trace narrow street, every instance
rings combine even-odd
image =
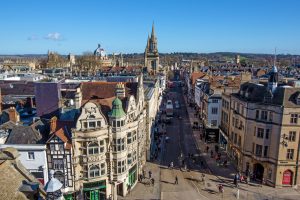
[[[195,143],[193,139],[191,125],[189,121],[188,114],[186,108],[185,102],[183,97],[182,88],[176,87],[170,90],[169,95],[170,99],[179,101],[180,109],[175,109],[173,118],[171,124],[167,125],[167,137],[170,137],[169,142],[165,144],[165,149],[164,149],[161,163],[162,167],[161,174],[161,199],[184,199],[188,197],[188,199],[208,199],[200,193],[201,187],[197,182],[199,182],[201,178],[201,174],[199,170],[199,164],[197,167],[197,162],[193,163],[191,159],[188,156],[189,153],[196,155],[199,154],[196,147]],[[172,162],[174,163],[174,169],[168,169],[168,165]],[[177,175],[179,183],[178,185],[174,185],[176,175]],[[177,118],[177,114],[183,118],[181,119]],[[183,161],[187,168],[184,168]]]
[[[130,194],[125,197],[120,197],[120,199],[149,199],[182,200],[229,199],[245,199],[254,200],[259,199],[263,200],[270,199],[276,199],[280,200],[289,199],[300,199],[299,189],[288,188],[276,189],[271,187],[254,184],[249,184],[241,183],[238,190],[233,184],[233,178],[236,172],[233,166],[229,161],[228,167],[224,167],[219,165],[214,158],[211,158],[209,154],[204,151],[207,145],[213,150],[215,144],[205,144],[200,138],[200,130],[193,130],[192,127],[193,122],[199,120],[194,115],[194,109],[189,107],[185,96],[184,96],[182,87],[174,87],[169,89],[167,96],[164,100],[165,103],[169,98],[173,102],[178,101],[181,108],[174,108],[174,116],[169,124],[164,124],[166,127],[166,135],[162,137],[158,158],[146,164],[145,168],[146,172],[151,171],[155,180],[155,184],[151,186],[140,183],[134,188]],[[221,183],[224,187],[224,194],[219,193],[218,186]],[[173,169],[168,167],[171,162],[175,163]],[[175,184],[175,177],[178,176],[178,184]],[[194,160],[188,156],[190,154],[194,154]],[[201,174],[205,174],[205,179],[203,182]],[[221,150],[222,156],[226,156],[226,153]],[[167,142],[165,138],[169,138]]]

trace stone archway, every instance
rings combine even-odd
[[[282,182],[283,185],[292,185],[293,177],[293,173],[292,171],[288,169],[289,170],[285,170],[283,173]]]

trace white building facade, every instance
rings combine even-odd
[[[48,169],[47,164],[46,149],[46,145],[40,144],[0,144],[0,149],[3,149],[7,147],[12,147],[18,150],[20,157],[19,156],[20,161],[28,171],[32,174],[43,184],[44,184],[48,182]]]

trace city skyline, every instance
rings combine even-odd
[[[300,3],[294,0],[286,1],[265,1],[261,2],[257,0],[240,2],[235,0],[229,2],[221,1],[162,1],[132,1],[126,2],[116,1],[112,2],[104,1],[97,1],[83,2],[75,1],[72,5],[68,2],[50,1],[28,3],[17,1],[2,2],[3,10],[0,14],[1,24],[4,29],[0,33],[0,54],[45,54],[49,50],[64,54],[72,53],[81,54],[88,51],[92,52],[99,42],[108,53],[118,52],[127,53],[140,53],[144,52],[148,35],[151,31],[153,21],[159,44],[158,49],[161,53],[182,52],[193,52],[200,53],[223,52],[258,53],[273,53],[276,46],[279,54],[300,54],[300,42],[297,35],[300,29],[296,25],[300,15],[297,11]]]

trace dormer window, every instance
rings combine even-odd
[[[296,99],[296,104],[299,105],[300,105],[300,95],[298,95],[298,97]]]

